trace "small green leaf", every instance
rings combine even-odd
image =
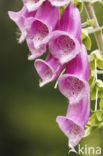
[[[89,51],[91,48],[91,40],[86,30],[84,29],[82,29],[81,39],[84,44]]]
[[[97,111],[96,114],[98,121],[101,121],[99,122],[103,121],[103,111]]]
[[[100,105],[100,109],[103,109],[103,99],[101,99],[99,105]]]
[[[87,127],[85,130],[85,135],[82,137],[85,137],[89,136],[92,132],[92,127]]]
[[[99,80],[97,80],[96,85],[96,86],[98,89],[98,96],[99,98],[103,98],[103,81]]]
[[[94,88],[90,90],[90,94],[91,100],[96,100],[96,87],[94,87]]]
[[[95,61],[91,56],[91,59],[89,55],[89,64],[91,71],[95,70]]]
[[[90,90],[90,94],[91,100],[95,100],[96,98],[96,82],[94,77],[90,76],[89,80],[88,83],[89,81]]]
[[[96,111],[92,111],[92,113],[93,113],[89,119],[89,120],[86,126],[85,127],[85,136],[83,137],[86,137],[92,133],[96,128],[101,128],[99,127],[103,125],[103,111],[99,110]]]
[[[87,126],[90,126],[88,127],[93,126],[97,126],[98,124],[97,115],[96,117],[96,112],[94,112],[89,119],[89,120],[87,124]]]

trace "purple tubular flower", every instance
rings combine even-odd
[[[60,65],[58,61],[58,60],[51,56],[51,55],[50,53],[45,61],[41,59],[37,59],[34,64],[35,67],[38,73],[42,80],[41,84],[40,82],[40,87],[41,87],[50,82],[56,79],[58,75],[59,75],[63,68],[64,67]]]
[[[67,64],[65,74],[61,76],[58,80],[58,84],[60,92],[70,100],[70,103],[75,103],[76,100],[78,102],[85,94],[85,92],[89,92],[89,86],[87,80],[88,82],[89,74],[89,65],[87,52],[85,47],[82,43],[81,48],[81,52],[72,60]]]
[[[58,116],[56,120],[60,128],[67,137],[68,137],[69,141],[69,145],[70,147],[75,146],[79,143],[80,139],[84,136],[85,133],[84,128],[88,121],[90,113],[90,105],[88,103],[90,99],[87,97],[89,97],[87,93],[85,93],[85,96],[77,103],[76,101],[75,105],[71,104],[69,104],[67,112],[66,117],[62,116]]]
[[[45,0],[23,0],[24,5],[27,7],[28,11],[31,11],[29,12],[36,10],[42,5]]]
[[[25,25],[25,23],[28,18],[35,17],[36,11],[30,12],[29,13],[25,6],[20,10],[21,11],[15,12],[10,11],[8,12],[10,19],[11,19],[16,23],[19,28],[21,32],[21,37],[20,35],[19,43],[23,42],[25,39],[27,34],[26,30],[26,26],[27,27],[30,25]]]
[[[28,35],[26,39],[28,44],[28,46],[32,54],[31,58],[34,59],[36,55],[41,56],[39,55],[44,53],[46,52],[45,48],[46,50],[46,44],[48,41],[48,39],[46,41],[44,45],[44,42],[42,42],[46,39],[44,38],[48,38],[47,36],[48,36],[50,32],[54,29],[58,21],[59,17],[59,8],[55,7],[54,7],[50,4],[51,3],[47,1],[43,3],[43,4],[37,11],[34,19],[28,22],[29,24],[30,22],[30,26],[31,27],[27,28]],[[37,51],[38,51],[39,54],[37,54]],[[54,19],[51,18],[55,17],[54,18]],[[36,54],[34,54],[35,52]]]
[[[63,6],[69,3],[71,1],[69,0],[49,0],[53,6],[59,6],[57,7]]]
[[[68,7],[65,10],[62,16],[58,26],[57,30],[52,33],[51,34],[49,44],[49,48],[52,55],[59,60],[60,63],[62,64],[66,63],[72,59],[78,54],[80,50],[80,46],[81,28],[81,20],[79,11],[74,4],[70,3]]]

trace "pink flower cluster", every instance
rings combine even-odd
[[[87,122],[88,122],[90,109],[89,104],[89,84],[88,86],[89,70],[88,55],[85,47],[81,41],[81,20],[79,11],[73,3],[69,3],[69,4],[64,11],[60,18],[60,6],[63,6],[71,0],[23,0],[23,8],[18,12],[13,12],[9,11],[9,15],[11,19],[15,22],[19,28],[21,32],[21,37],[20,35],[19,44],[25,40],[26,40],[29,49],[31,54],[28,58],[30,61],[35,59],[34,65],[38,73],[42,80],[40,87],[58,78],[58,87],[61,93],[68,99],[69,103],[67,113],[65,117],[59,115],[56,120],[60,128],[69,139],[69,146],[73,146],[77,145],[80,140],[84,135],[84,128]],[[44,54],[47,50],[47,48],[49,52],[46,60],[36,59]],[[59,76],[62,71],[65,67],[65,73]]]

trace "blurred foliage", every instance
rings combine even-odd
[[[15,32],[17,32],[15,24],[9,19],[8,14],[8,10],[12,10],[17,11],[23,6],[20,0],[0,0],[0,69],[1,73],[0,78],[0,86],[1,90],[0,97],[0,156],[61,156],[68,156],[68,150],[67,139],[57,126],[56,121],[56,115],[64,115],[66,111],[67,107],[67,102],[66,98],[61,95],[57,89],[55,90],[53,89],[55,83],[50,84],[42,88],[39,88],[38,83],[39,78],[34,68],[34,63],[27,60],[28,54],[29,53],[26,44],[19,45],[16,40],[17,36]],[[82,145],[86,144],[94,146],[99,146],[103,147],[102,143],[103,137],[103,129],[101,128],[95,131],[92,135],[85,138],[81,141]],[[102,14],[103,7],[97,3],[95,9],[100,25],[103,25],[103,21],[100,15]],[[96,49],[96,43],[92,34],[91,37],[93,42],[92,46],[92,50]],[[84,10],[82,16],[82,20],[84,23],[87,18],[85,11]],[[70,153],[70,156],[77,155],[73,153]],[[101,107],[103,107],[102,100],[100,103]]]

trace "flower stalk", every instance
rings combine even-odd
[[[94,9],[92,3],[88,2],[84,2],[84,4],[87,14],[89,18],[90,19],[94,19],[94,21],[92,25],[94,29],[94,32],[92,33],[94,33],[97,44],[99,50],[102,51],[103,54],[103,41],[102,28],[99,27],[99,24],[96,17]],[[98,90],[96,87],[96,93],[95,108],[95,112],[97,110],[98,102]],[[97,75],[98,73],[96,63],[96,59],[95,62],[95,78],[97,82]]]
[[[94,23],[92,25],[94,29],[99,29],[99,24],[96,17],[93,6],[92,5],[90,2],[84,2],[84,4],[87,14],[89,18],[90,19],[94,19]],[[99,49],[99,50],[103,51],[103,40],[102,31],[98,31],[94,32],[94,34],[96,39],[97,45]]]

